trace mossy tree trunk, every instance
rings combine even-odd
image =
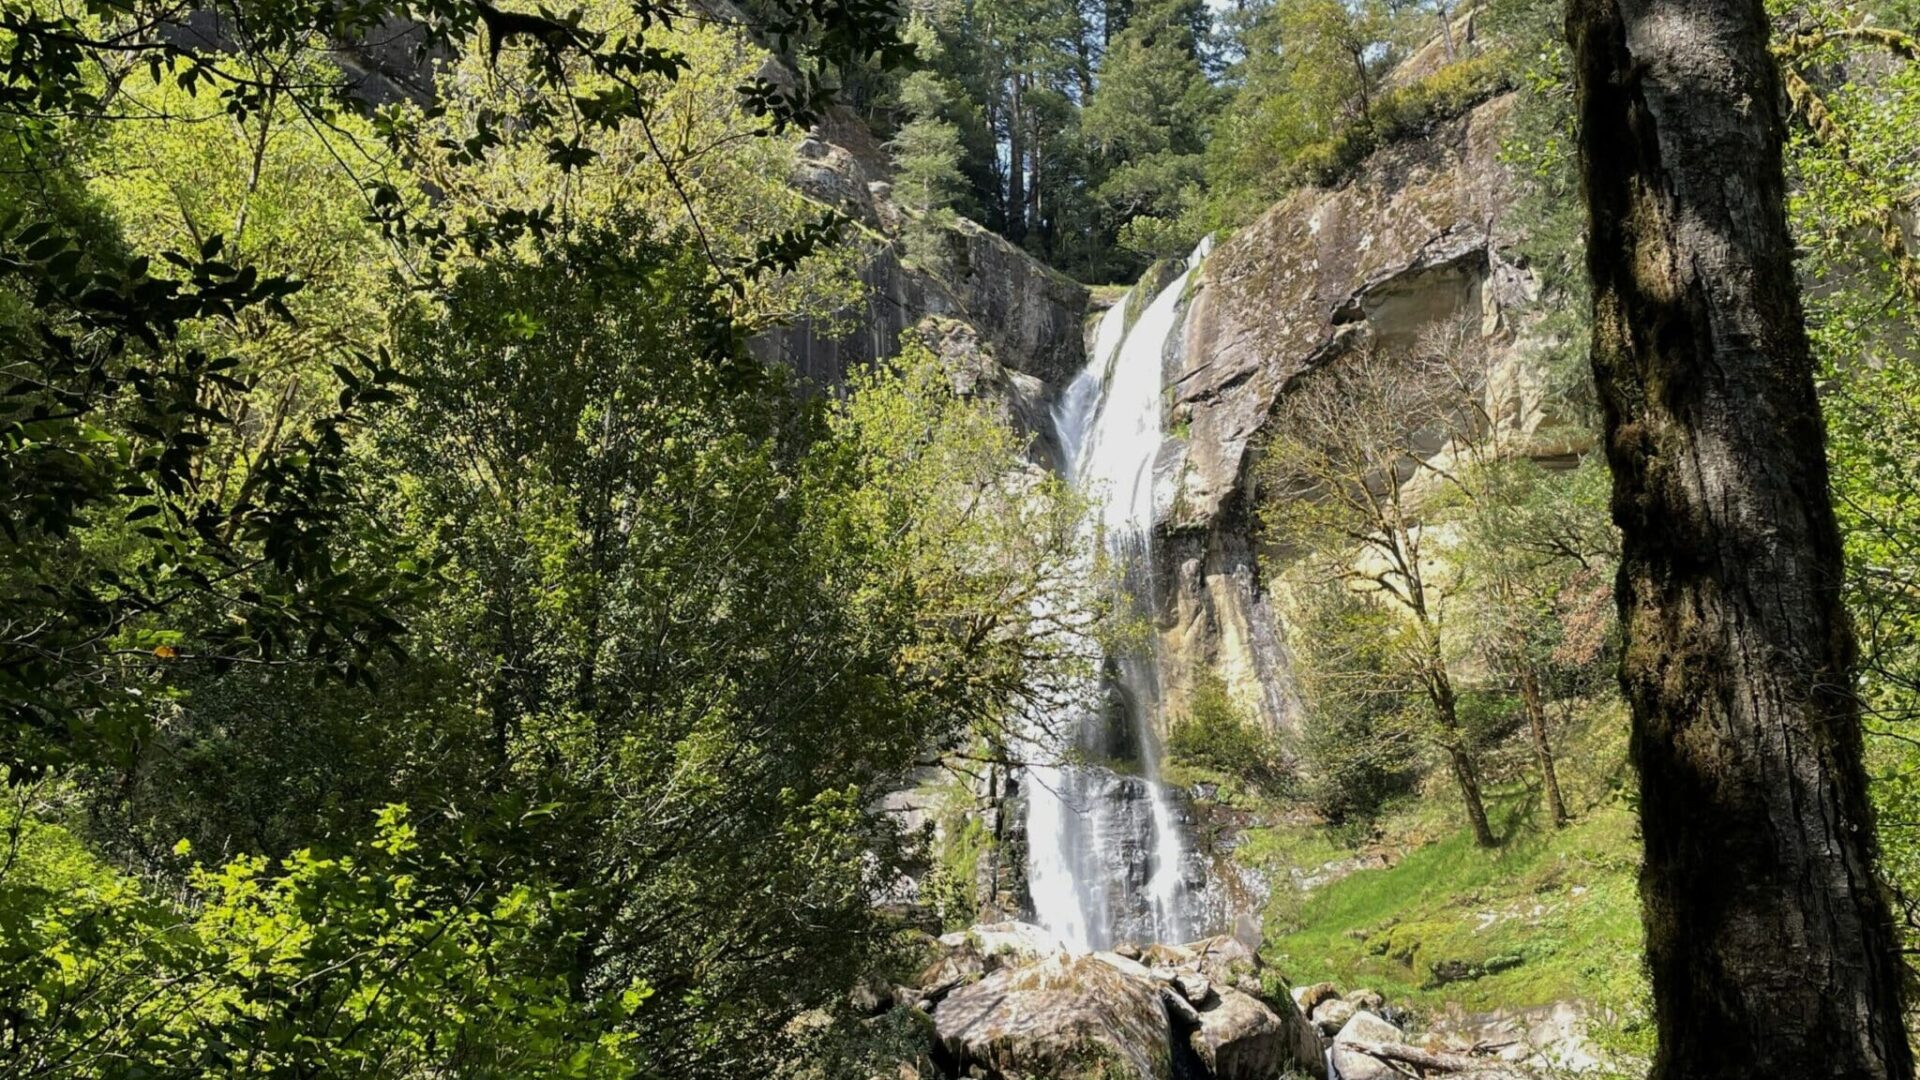
[[[1626,641],[1621,676],[1633,712],[1632,753],[1640,778],[1645,854],[1642,889],[1659,1040],[1655,1080],[1778,1077],[1911,1077],[1892,920],[1874,875],[1873,825],[1866,793],[1852,637],[1841,603],[1841,548],[1829,496],[1823,433],[1783,205],[1781,92],[1760,0],[1570,0],[1568,30],[1575,57],[1593,287],[1593,355],[1624,555],[1617,588]]]

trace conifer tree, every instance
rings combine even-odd
[[[1206,129],[1219,104],[1219,95],[1206,76],[1202,53],[1208,25],[1207,8],[1196,0],[1157,0],[1137,7],[1125,29],[1116,36],[1101,71],[1100,84],[1082,119],[1087,140],[1111,170],[1096,190],[1126,244],[1148,257],[1180,253],[1193,240],[1174,223],[1197,197]]]
[[[909,215],[903,230],[908,259],[933,270],[943,268],[941,233],[955,218],[954,206],[966,186],[960,165],[965,152],[958,126],[946,118],[952,101],[951,86],[931,67],[944,51],[938,36],[923,18],[914,18],[905,32],[926,67],[909,75],[900,86],[900,105],[908,118],[890,144],[895,166],[895,200]]]

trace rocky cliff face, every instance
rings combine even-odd
[[[930,317],[968,326],[993,362],[1039,380],[1056,393],[1084,363],[1083,327],[1089,290],[1049,268],[999,236],[965,219],[941,234],[945,244],[938,273],[904,263],[898,238],[901,211],[893,204],[886,154],[857,120],[838,113],[821,125],[796,150],[791,182],[805,194],[844,213],[858,224],[866,257],[860,271],[865,297],[855,310],[838,313],[832,324],[852,329],[836,332],[805,320],[768,332],[754,343],[760,356],[789,365],[815,386],[831,388],[864,365],[895,354],[901,334]],[[1043,426],[1024,428],[1033,435],[1044,436]]]
[[[1513,102],[1502,96],[1420,138],[1383,149],[1341,188],[1296,191],[1208,257],[1186,309],[1179,345],[1167,356],[1172,438],[1162,452],[1163,482],[1173,488],[1159,527],[1160,625],[1169,715],[1178,715],[1200,672],[1213,670],[1275,730],[1296,729],[1299,718],[1289,690],[1285,641],[1256,559],[1254,456],[1277,402],[1300,377],[1365,339],[1391,345],[1412,341],[1427,328],[1444,323],[1474,326],[1499,368],[1521,367],[1535,285],[1510,254],[1515,238],[1508,221],[1515,188],[1497,153]],[[1518,424],[1538,424],[1523,403],[1507,410]]]

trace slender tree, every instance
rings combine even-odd
[[[1263,483],[1270,486],[1265,524],[1269,538],[1284,551],[1319,552],[1319,575],[1369,597],[1404,616],[1408,630],[1396,652],[1400,671],[1417,683],[1431,710],[1425,739],[1446,757],[1477,845],[1490,848],[1497,843],[1485,808],[1473,734],[1460,716],[1459,694],[1445,644],[1445,608],[1460,587],[1459,573],[1438,564],[1428,546],[1427,514],[1434,509],[1435,493],[1448,483],[1434,468],[1430,455],[1454,427],[1454,408],[1442,365],[1425,353],[1400,357],[1368,344],[1339,357],[1288,392],[1276,410],[1272,438],[1263,451]]]
[[[1659,1042],[1654,1078],[1912,1076],[1890,913],[1877,885],[1854,675],[1855,646],[1841,601],[1841,548],[1829,494],[1823,428],[1783,207],[1781,89],[1760,0],[1570,0],[1568,33],[1575,59],[1593,289],[1592,352],[1624,551],[1617,589],[1626,641],[1621,676],[1631,707],[1645,846],[1642,889]]]

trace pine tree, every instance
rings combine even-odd
[[[1140,243],[1141,255],[1172,255],[1194,239],[1173,225],[1198,196],[1206,130],[1220,103],[1220,95],[1207,78],[1202,54],[1209,24],[1206,6],[1196,0],[1159,0],[1136,7],[1126,27],[1115,36],[1103,66],[1099,86],[1083,117],[1084,135],[1110,169],[1096,193],[1124,237]]]
[[[894,198],[908,215],[903,232],[907,258],[916,265],[937,270],[944,267],[942,235],[956,217],[953,207],[966,186],[960,167],[964,153],[959,128],[943,116],[950,100],[948,88],[940,77],[928,69],[911,74],[901,86],[900,102],[909,119],[900,129],[890,144],[895,166]],[[937,42],[924,48],[937,48]]]

